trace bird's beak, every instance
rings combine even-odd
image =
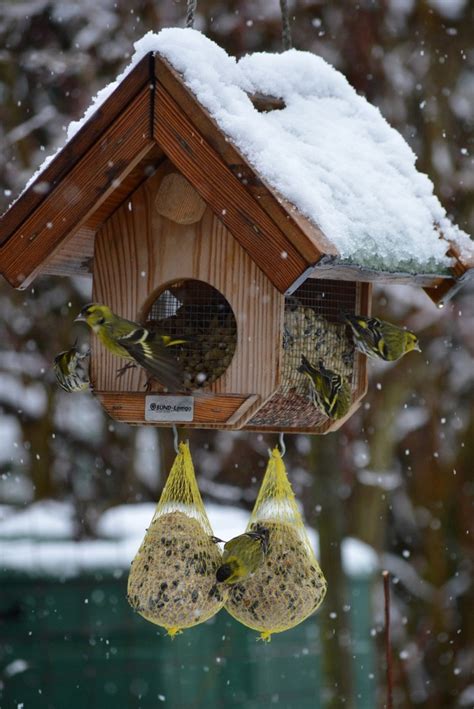
[[[85,316],[81,313],[79,313],[74,320],[74,322],[85,322],[86,320]]]
[[[418,341],[414,349],[419,352],[422,352],[419,342]]]

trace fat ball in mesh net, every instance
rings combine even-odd
[[[300,623],[317,609],[323,601],[326,591],[326,581],[316,559],[305,529],[304,523],[296,503],[279,450],[275,448],[271,453],[266,472],[246,531],[250,532],[265,529],[267,536],[267,547],[262,560],[254,572],[231,586],[225,608],[234,618],[250,628],[260,631],[262,639],[268,640],[272,634],[290,629]]]
[[[174,636],[182,630],[204,622],[220,610],[226,598],[226,590],[216,582],[216,573],[222,562],[222,556],[219,548],[213,540],[212,530],[198,489],[188,444],[180,443],[178,452],[149,527],[131,566],[128,582],[128,600],[133,609],[149,621],[165,628],[170,636]]]

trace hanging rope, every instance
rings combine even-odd
[[[173,439],[174,449],[176,454],[179,454],[179,439],[177,426],[174,423],[172,427],[173,433]]]
[[[284,441],[284,433],[282,432],[280,432],[279,437],[279,444],[281,457],[283,458],[286,452],[286,447]]]
[[[288,50],[292,48],[292,42],[290,25],[288,5],[288,0],[280,0],[280,4],[282,20],[282,40],[284,51]]]
[[[194,20],[197,3],[197,0],[187,0],[187,4],[186,27],[189,28],[193,28],[194,24]]]

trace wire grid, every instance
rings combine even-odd
[[[220,292],[205,282],[192,279],[177,281],[167,286],[152,304],[147,316],[147,326],[173,338],[185,340],[183,344],[172,346],[183,371],[183,386],[193,388],[202,388],[217,380],[226,370],[232,361],[237,342],[237,325],[231,306]]]
[[[355,353],[353,341],[342,319],[342,312],[355,313],[357,298],[357,284],[353,282],[315,279],[309,278],[292,295],[285,298],[285,311],[282,347],[282,379],[279,391],[257,413],[249,423],[256,426],[279,426],[293,428],[316,427],[326,421],[326,417],[308,398],[308,378],[298,371],[303,354],[312,364],[318,365],[321,361],[325,367],[345,377],[351,383],[352,391],[358,388],[358,370],[354,367]]]

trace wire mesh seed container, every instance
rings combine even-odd
[[[307,377],[298,371],[303,355],[314,365],[323,364],[325,368],[342,375],[351,384],[352,398],[354,404],[365,390],[365,362],[355,350],[352,338],[343,320],[342,313],[362,313],[364,309],[362,302],[362,284],[346,281],[307,279],[292,295],[285,298],[284,309],[284,323],[282,335],[281,380],[279,389],[259,410],[247,424],[247,428],[267,430],[290,430],[333,429],[339,424],[327,418],[310,400]]]
[[[153,302],[147,314],[146,323],[149,328],[167,334],[172,340],[183,341],[173,348],[183,373],[183,387],[187,389],[199,389],[208,386],[217,380],[228,368],[234,355],[237,343],[237,324],[232,308],[224,296],[215,288],[207,283],[194,279],[183,279],[167,285]]]

